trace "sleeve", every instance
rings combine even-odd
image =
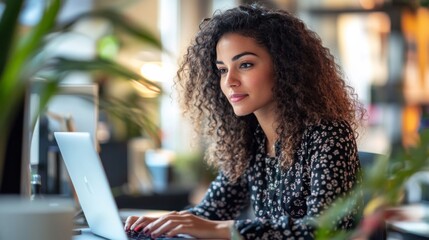
[[[241,213],[245,209],[249,206],[249,192],[246,177],[239,178],[236,183],[230,183],[225,175],[220,173],[211,184],[202,201],[196,206],[187,210],[192,214],[212,220],[229,220],[236,219]]]
[[[309,194],[306,198],[305,202],[307,209],[304,217],[299,219],[292,218],[286,214],[278,218],[263,219],[259,218],[249,220],[236,220],[235,226],[240,234],[246,239],[314,239],[314,226],[317,225],[316,221],[317,217],[333,203],[337,198],[346,196],[349,191],[353,188],[358,181],[358,171],[360,167],[357,155],[357,148],[352,130],[346,124],[345,128],[325,127],[314,129],[306,138],[307,152],[305,156],[309,170]],[[340,229],[349,229],[355,225],[355,217],[358,216],[359,207],[346,210],[349,214],[333,223]]]

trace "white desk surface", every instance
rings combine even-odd
[[[89,228],[85,228],[87,229],[82,229],[81,234],[78,235],[74,235],[72,239],[75,240],[104,240],[107,238],[100,237],[93,234],[91,232]]]
[[[412,204],[408,205],[402,206],[394,208],[399,214],[401,214],[409,219],[405,221],[387,221],[387,226],[392,230],[425,237],[429,237],[429,205],[425,204]]]
[[[425,237],[429,238],[429,223],[427,222],[413,222],[399,221],[396,221],[392,222],[388,222],[388,227],[392,229],[393,230],[409,234],[417,235],[418,236]]]
[[[387,223],[392,228],[397,230],[401,230],[405,232],[412,233],[423,236],[429,236],[429,222],[417,222],[391,221]],[[121,218],[124,219],[127,217],[132,215],[137,216],[145,215],[150,216],[159,216],[169,212],[168,211],[156,210],[147,210],[125,209],[121,209],[119,212]],[[74,235],[72,239],[75,240],[105,240],[105,238],[97,236],[91,233],[90,228],[83,228],[80,235]],[[419,205],[418,207],[423,207],[423,209],[428,210],[428,206],[423,206]]]

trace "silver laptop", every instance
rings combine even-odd
[[[110,239],[117,239],[122,240],[128,239],[124,230],[117,207],[110,189],[109,184],[98,154],[95,150],[90,134],[86,132],[55,132],[54,134],[61,152],[65,164],[79,200],[80,204],[92,233]]]
[[[118,240],[129,239],[126,234],[115,202],[105,173],[98,154],[95,149],[89,132],[55,132],[54,135],[56,139],[66,167],[79,200],[80,204],[92,233],[105,238]],[[191,236],[184,234],[180,234],[179,236],[171,238],[159,238],[157,239],[171,240],[175,239],[192,238]]]

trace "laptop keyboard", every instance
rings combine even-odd
[[[128,230],[130,231],[126,231],[127,237],[134,240],[148,240],[153,239],[148,235],[144,234],[143,231],[137,232],[138,231]]]
[[[128,230],[130,231],[126,231],[127,236],[129,239],[136,240],[151,240],[155,238],[152,238],[148,235],[143,233],[143,231],[137,232],[138,231]],[[178,236],[171,238],[170,238],[163,236],[161,236],[155,239],[162,239],[166,240],[173,239],[181,239],[185,237],[182,237]]]

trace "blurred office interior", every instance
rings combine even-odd
[[[166,51],[161,51],[120,33],[115,33],[108,23],[95,19],[84,19],[58,43],[53,44],[52,49],[55,54],[87,58],[100,54],[105,54],[162,86],[164,92],[160,95],[126,81],[116,81],[106,76],[76,72],[67,76],[63,83],[82,86],[93,84],[92,78],[107,78],[102,80],[93,96],[98,99],[116,98],[128,103],[130,108],[141,108],[145,116],[154,122],[159,128],[160,141],[155,141],[130,119],[113,113],[101,105],[95,107],[86,106],[88,114],[97,116],[82,116],[82,108],[91,103],[75,104],[70,99],[62,100],[61,96],[54,97],[48,105],[47,132],[62,130],[61,118],[73,118],[75,131],[89,131],[94,133],[94,140],[100,147],[100,155],[112,186],[119,196],[128,193],[147,194],[168,187],[191,189],[204,180],[208,180],[215,174],[202,161],[204,146],[192,131],[192,127],[182,116],[172,88],[178,61],[197,30],[199,22],[213,13],[217,9],[225,9],[243,3],[251,3],[256,1],[198,0],[174,1],[167,0],[115,1],[65,1],[59,21],[67,19],[86,11],[107,8],[118,10],[132,21],[147,28],[160,39]],[[319,34],[325,46],[329,48],[341,67],[348,82],[355,90],[369,114],[358,140],[360,151],[388,154],[394,146],[413,145],[420,130],[428,127],[429,76],[428,72],[429,18],[428,8],[416,6],[413,2],[389,0],[309,1],[278,0],[260,2],[270,7],[283,8],[296,14],[314,31]],[[30,27],[38,19],[37,10],[44,1],[32,0],[27,3],[22,22]],[[170,182],[166,186],[162,177],[155,181],[150,171],[151,165],[155,168],[167,167],[169,172],[165,177]],[[44,144],[42,139],[36,148],[32,142],[32,164],[37,166],[40,154],[36,151]],[[48,191],[48,181],[44,180],[43,190]],[[32,139],[36,141],[44,138],[33,134]],[[58,183],[53,192],[60,191]],[[49,146],[44,146],[49,156]]]
[[[133,208],[171,210],[180,210],[197,202],[208,183],[216,173],[203,162],[204,140],[195,136],[188,121],[182,117],[173,87],[173,82],[178,62],[195,33],[201,20],[211,16],[216,9],[226,9],[244,3],[260,2],[274,8],[280,8],[293,12],[320,36],[325,46],[329,48],[343,70],[346,79],[356,92],[368,111],[368,117],[360,132],[358,143],[360,151],[389,155],[395,148],[412,146],[417,143],[419,132],[429,127],[429,6],[419,6],[420,1],[386,0],[274,0],[270,1],[230,0],[67,0],[57,22],[65,21],[86,11],[109,8],[119,11],[131,21],[145,27],[161,40],[164,47],[162,51],[115,31],[109,23],[98,19],[83,19],[69,32],[51,46],[53,54],[71,56],[83,59],[101,55],[115,60],[162,86],[163,94],[153,93],[143,86],[126,81],[119,81],[107,75],[77,72],[67,75],[59,94],[51,99],[46,111],[38,117],[38,122],[31,133],[31,162],[34,175],[41,176],[41,194],[60,194],[72,196],[73,192],[61,163],[61,157],[52,138],[53,131],[88,131],[93,133],[94,145],[98,150],[119,208]],[[30,28],[38,21],[43,0],[28,0],[20,20],[25,28]],[[156,125],[152,132],[142,131],[132,117],[132,111],[138,111]],[[103,104],[106,99],[121,99],[129,109],[128,116],[122,111],[116,111]],[[429,177],[425,174],[426,187],[424,193],[419,195],[415,201],[428,200]],[[29,106],[35,106],[38,99],[37,92],[32,92]],[[84,101],[79,100],[82,93],[87,97]],[[160,140],[153,138],[154,133]],[[98,84],[93,84],[96,77]]]

